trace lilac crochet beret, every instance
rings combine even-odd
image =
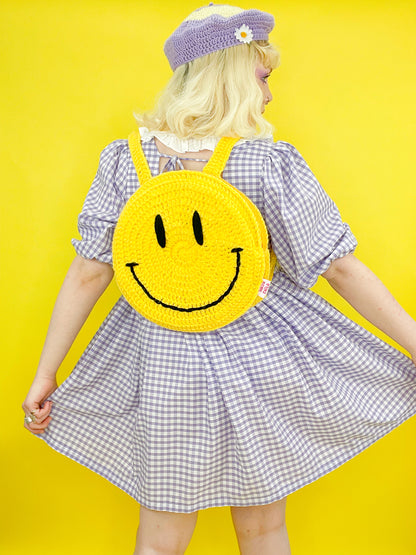
[[[164,51],[173,70],[185,63],[215,51],[242,44],[249,43],[253,40],[268,40],[268,36],[274,25],[274,17],[270,14],[255,9],[245,10],[234,6],[224,5],[216,5],[212,3],[208,6],[197,9],[189,15],[165,42]]]

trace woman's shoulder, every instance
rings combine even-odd
[[[125,183],[130,171],[129,150],[128,139],[114,139],[100,150],[98,173],[100,175],[100,179],[104,182],[110,183],[118,190],[120,195],[124,196]]]
[[[128,149],[128,139],[126,138],[124,139],[115,139],[102,148],[100,155],[100,158],[106,159],[109,158],[119,157],[124,154]]]
[[[105,170],[108,166],[115,170],[119,168],[128,163],[129,153],[129,148],[128,139],[115,139],[109,143],[101,150],[100,155],[100,167]]]
[[[246,157],[251,157],[263,160],[268,158],[277,159],[284,159],[295,156],[300,155],[300,154],[294,145],[286,141],[280,140],[275,141],[273,138],[265,138],[263,139],[243,139],[238,142],[234,148],[236,154]]]

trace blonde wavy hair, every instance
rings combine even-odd
[[[255,68],[258,63],[271,70],[280,65],[280,52],[267,41],[253,41],[249,43],[231,47],[211,53],[180,66],[175,70],[169,82],[159,95],[153,110],[142,114],[133,113],[138,124],[152,131],[161,131],[172,132],[180,138],[192,138],[199,139],[209,136],[230,136],[246,138],[261,138],[273,133],[273,126],[262,117],[263,95],[255,76]]]

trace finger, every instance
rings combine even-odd
[[[42,422],[38,423],[33,422],[33,427],[34,425],[35,430],[42,429],[46,428],[50,423],[53,417],[49,416]],[[30,427],[30,424],[29,425]]]
[[[32,429],[42,429],[46,428],[52,419],[49,415],[43,422],[40,423],[36,422],[27,423],[31,430]]]
[[[33,423],[35,422],[27,423],[25,421],[25,427],[26,427],[31,431],[38,430],[42,430],[46,428],[49,424],[52,419],[51,417],[47,417],[42,423]]]
[[[33,434],[37,435],[42,434],[46,431],[44,430],[33,430],[29,429],[27,425],[25,423],[25,426],[24,426],[27,430]]]
[[[37,435],[38,434],[43,434],[45,430],[43,429],[39,430],[35,430],[31,429],[27,423],[25,421],[24,426],[29,432],[30,432]]]

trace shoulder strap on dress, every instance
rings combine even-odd
[[[240,139],[240,137],[235,138],[229,137],[222,137],[215,148],[214,152],[202,171],[205,173],[219,177],[220,177],[223,170],[234,146]]]
[[[138,130],[133,130],[128,137],[128,142],[132,159],[134,163],[136,170],[139,179],[140,185],[144,185],[146,182],[152,178],[152,175],[148,164],[143,151]]]

